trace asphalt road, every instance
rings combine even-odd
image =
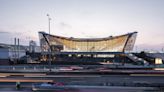
[[[0,87],[0,92],[163,92],[163,91],[157,88],[149,87],[128,87],[112,86],[77,86],[73,88],[75,89],[71,89],[55,90],[46,90],[32,91],[30,84],[22,83],[24,84],[22,84],[20,89],[15,89],[17,88],[13,85],[15,84],[9,83],[8,83]],[[5,87],[5,85],[9,86],[7,87]]]
[[[53,82],[61,82],[65,84],[66,85],[72,85],[79,86],[74,89],[68,90],[63,90],[51,91],[54,92],[160,92],[164,91],[163,89],[164,85],[164,71],[162,70],[159,71],[155,70],[135,70],[137,69],[133,70],[127,69],[129,70],[125,70],[97,69],[91,69],[73,70],[69,70],[69,68],[63,68],[67,70],[54,69],[50,73],[48,69],[24,69],[12,68],[12,70],[0,69],[0,92],[32,92],[31,88],[33,83]],[[16,82],[21,82],[21,89],[17,90],[16,87]]]
[[[149,92],[157,92],[162,89],[154,90],[154,91],[151,89],[152,90],[147,89],[143,90],[142,87],[150,87],[153,85],[158,87],[158,89],[160,85],[160,88],[164,87],[163,81],[164,79],[163,75],[147,75],[141,74],[121,75],[97,75],[78,75],[80,74],[76,75],[71,74],[71,75],[67,74],[61,75],[54,75],[48,74],[50,75],[42,74],[27,74],[15,73],[17,74],[11,73],[7,73],[8,76],[4,76],[0,78],[0,91],[3,92],[13,91],[28,92],[32,92],[31,87],[33,83],[43,82],[47,82],[49,80],[57,82],[61,82],[65,84],[66,85],[72,85],[83,86],[72,90],[66,90],[54,91],[57,92]],[[22,88],[19,90],[16,89],[15,82],[18,82],[16,81],[22,82],[21,85]],[[89,88],[86,86],[98,86],[100,87],[93,88]],[[3,75],[3,73],[0,74]],[[151,83],[152,85],[150,85]],[[106,88],[107,87],[109,88]]]

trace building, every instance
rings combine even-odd
[[[103,38],[81,38],[65,37],[53,35],[43,32],[39,32],[40,43],[42,59],[41,61],[56,61],[77,62],[94,62],[115,62],[119,60],[122,60],[118,62],[121,62],[125,59],[117,59],[119,58],[123,58],[120,56],[124,56],[123,53],[126,52],[132,51],[133,49],[137,34],[137,32],[134,32],[118,36],[111,36]],[[66,63],[61,63],[64,64]]]
[[[86,39],[82,38],[77,38],[69,37],[71,38],[59,36],[54,35],[50,35],[44,32],[39,32],[40,42],[40,44],[42,52],[48,52],[49,47],[52,50],[50,51],[59,52],[124,52],[133,50],[133,49],[137,34],[137,32],[129,33],[124,35],[116,36],[112,37],[112,36],[104,38],[90,38]]]
[[[35,41],[31,40],[30,42],[29,40],[29,52],[35,52],[35,50],[36,46],[37,46]]]
[[[17,63],[13,61],[17,60],[26,55],[26,48],[25,50],[24,46],[16,45],[2,44],[1,42],[0,47],[0,64],[10,64],[12,62],[13,63]]]

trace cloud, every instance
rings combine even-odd
[[[137,46],[137,50],[140,51],[144,50],[149,51],[153,50],[156,51],[161,51],[162,49],[163,47],[164,49],[164,43],[160,43],[162,44],[156,44],[152,45],[151,43],[151,45],[147,44],[143,44],[135,45],[135,49],[134,47],[135,50]]]
[[[0,29],[0,34],[10,34],[10,32]]]
[[[60,22],[59,24],[61,28],[72,28],[72,26],[64,22]]]

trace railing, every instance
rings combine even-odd
[[[69,65],[50,65],[52,66],[46,65],[8,65],[4,66],[0,66],[0,70],[22,70],[20,71],[27,70],[46,70],[44,71],[51,69],[58,69],[62,67],[72,67]],[[71,65],[74,66],[83,67],[83,69],[91,69],[102,68],[102,67],[115,69],[116,68],[123,68],[121,69],[126,68],[132,68],[130,69],[137,68],[146,68],[144,69],[149,68],[164,68],[164,64],[160,65],[150,65],[146,66],[140,65],[128,65],[124,64],[126,65],[120,65],[110,64],[108,65]]]

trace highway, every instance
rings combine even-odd
[[[21,82],[23,89],[26,89],[25,92],[28,88],[29,92],[31,90],[31,86],[33,83],[44,82],[53,82],[51,81],[57,82],[61,82],[65,84],[66,85],[72,85],[83,86],[75,89],[79,89],[82,91],[75,91],[78,92],[87,92],[88,89],[89,91],[96,92],[107,92],[107,89],[117,90],[119,89],[113,89],[117,87],[120,89],[126,90],[136,90],[136,88],[139,90],[144,89],[141,87],[150,87],[153,85],[155,87],[161,86],[162,87],[164,86],[163,81],[160,80],[164,80],[164,77],[159,75],[156,76],[152,75],[154,76],[148,75],[150,76],[138,75],[99,75],[78,75],[74,74],[69,75],[65,74],[61,75],[55,75],[47,74],[49,75],[43,74],[29,74],[23,73],[19,75],[19,73],[11,73],[4,74],[6,73],[0,73],[3,75],[8,75],[5,77],[1,77],[0,80],[0,88],[4,89],[6,87],[10,89],[15,87],[15,82]],[[85,88],[88,86],[100,86],[96,88],[99,90],[93,91],[91,90],[95,90],[95,88]],[[119,92],[123,92],[125,91],[121,91]],[[97,91],[100,90],[102,91]],[[68,91],[63,91],[66,92]],[[151,83],[152,85],[150,85]],[[132,91],[128,91],[130,92]]]
[[[61,90],[56,92],[150,92],[148,91],[155,92],[159,92],[163,91],[164,84],[163,79],[164,81],[164,71],[162,70],[150,70],[138,69],[140,70],[132,69],[121,69],[106,69],[102,68],[90,69],[86,69],[80,68],[76,69],[72,69],[65,67],[61,69],[57,68],[50,71],[49,70],[44,68],[42,69],[33,68],[35,69],[26,69],[22,70],[22,69],[16,67],[15,69],[9,70],[4,69],[0,69],[1,73],[0,74],[0,92],[10,91],[21,92],[32,92],[32,84],[38,83],[51,82],[57,82],[64,83],[64,85],[73,86],[74,88],[75,89],[67,90]],[[21,83],[21,89],[17,90],[15,85],[17,81]]]

